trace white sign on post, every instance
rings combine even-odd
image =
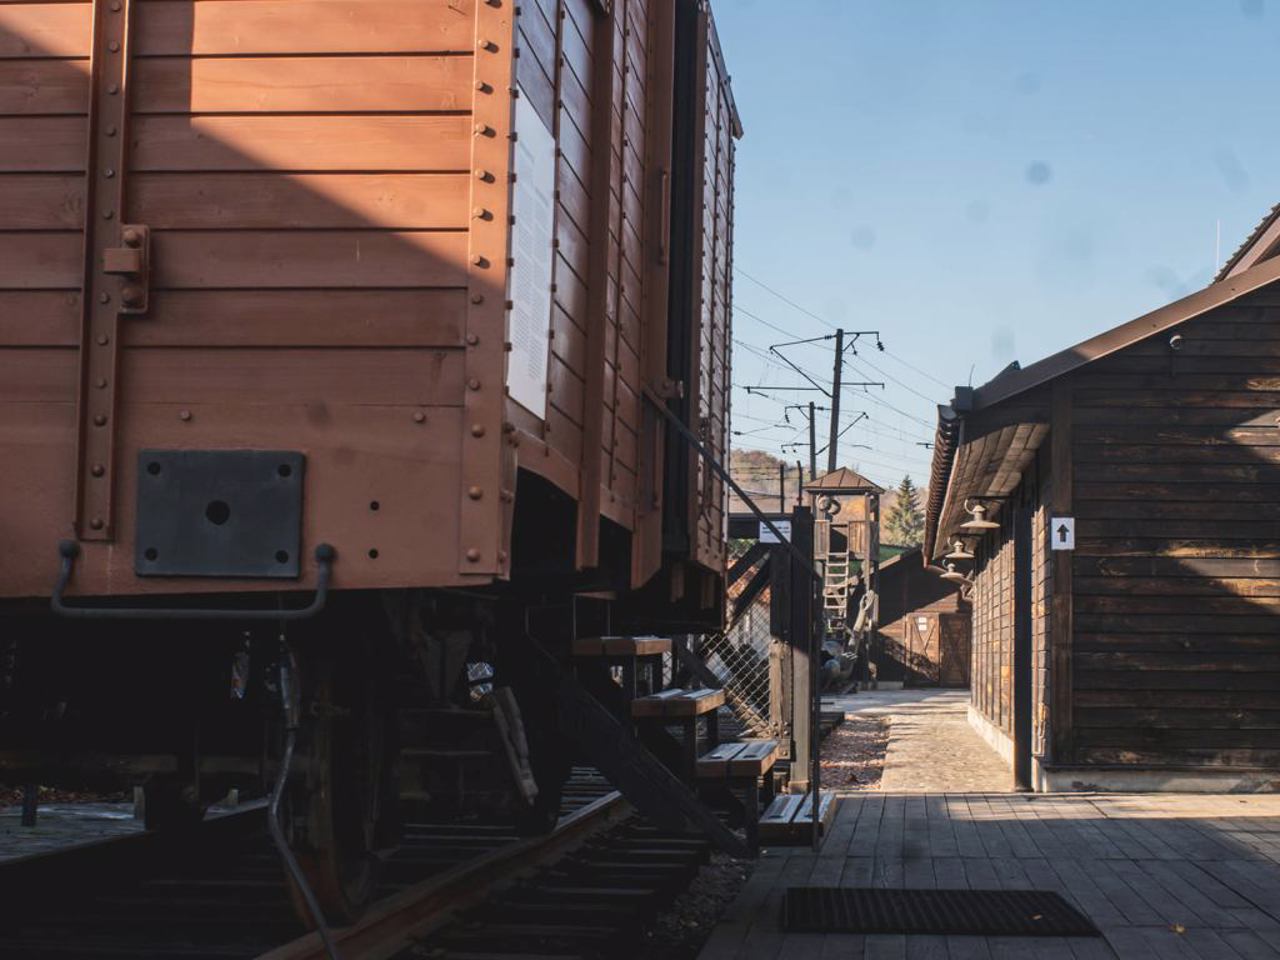
[[[1050,526],[1051,550],[1075,550],[1075,520],[1071,517],[1051,517]]]
[[[759,523],[759,531],[758,540],[762,543],[777,543],[781,542],[764,522]],[[774,520],[773,524],[782,535],[785,540],[789,542],[791,535],[791,520]]]
[[[514,169],[517,176],[512,198],[513,231],[508,299],[513,303],[509,315],[509,339],[511,343],[506,378],[508,396],[540,418],[546,417],[549,336],[551,319],[555,175],[555,140],[525,95],[516,99]]]

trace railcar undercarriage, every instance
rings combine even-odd
[[[284,834],[328,921],[351,921],[371,897],[383,855],[396,844],[402,815],[514,823],[524,832],[548,831],[555,823],[570,758],[555,728],[556,714],[537,662],[546,656],[518,626],[527,618],[523,607],[488,596],[418,591],[370,591],[336,595],[320,617],[295,623],[240,624],[143,620],[69,621],[34,614],[6,617],[0,671],[0,748],[6,780],[111,792],[143,787],[148,829],[180,830],[201,820],[206,808],[235,788],[244,796],[267,796],[279,772],[283,746],[291,726],[296,736],[290,773],[279,805]]]

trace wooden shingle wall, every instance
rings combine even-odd
[[[1019,547],[1014,538],[1013,512],[1022,509],[1031,511],[1031,588],[1032,750],[1037,755],[1044,756],[1048,710],[1051,576],[1048,539],[1049,511],[1047,506],[1051,479],[1048,450],[1042,447],[1014,490],[992,515],[1001,521],[1001,529],[982,538],[976,547],[973,617],[972,703],[986,719],[1008,736],[1013,737],[1013,673],[1016,611],[1015,578],[1016,551]]]
[[[1032,705],[1032,754],[1042,758],[1048,753],[1049,687],[1051,620],[1052,572],[1049,541],[1051,472],[1049,468],[1049,450],[1043,446],[1038,452],[1034,467],[1034,483],[1039,492],[1033,507],[1032,528],[1032,599],[1032,646],[1031,657],[1032,679],[1031,685]]]
[[[1014,542],[1010,528],[1006,525],[980,540],[976,553],[973,604],[973,634],[971,682],[972,703],[994,726],[1012,736],[1011,689],[1014,625],[1013,614]]]

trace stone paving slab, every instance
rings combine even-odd
[[[820,853],[800,848],[768,850],[700,954],[701,959],[799,957],[985,959],[989,958],[1256,960],[1280,957],[1280,795],[1149,795],[942,793],[904,795],[864,793],[845,797]],[[1103,938],[1044,938],[788,935],[779,928],[779,907],[786,887],[795,884],[913,888],[1056,890],[1094,921]]]
[[[823,710],[843,710],[848,717],[876,717],[888,722],[888,743],[880,789],[894,793],[988,792],[1012,789],[1012,771],[967,722],[968,690],[916,689],[887,691],[869,691],[851,695],[823,698]]]

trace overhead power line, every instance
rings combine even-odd
[[[748,273],[740,267],[734,266],[734,272],[762,288],[773,296],[805,315],[834,330],[839,328],[822,316],[798,303],[767,283]],[[886,355],[916,373],[947,389],[951,389],[951,385],[901,358],[891,351],[884,349]],[[791,333],[750,313],[743,311],[746,315],[782,332]],[[735,306],[735,310],[741,309]]]
[[[954,388],[954,385],[949,385],[944,381],[903,359],[891,351],[885,350],[886,358],[891,359],[917,374],[937,384],[945,389],[950,390]]]
[[[746,279],[756,284],[780,300],[802,313],[816,320],[834,330],[839,328],[824,318],[802,306],[759,279],[747,273],[739,267],[735,266],[733,271]]]

